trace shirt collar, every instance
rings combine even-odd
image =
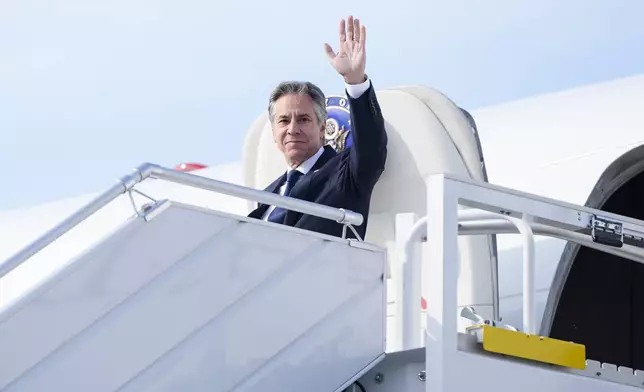
[[[312,156],[303,162],[296,168],[294,169],[299,171],[304,175],[308,173],[315,164],[324,151],[324,147],[320,147],[320,149]],[[292,168],[288,167],[287,168],[287,174],[290,170],[294,170]]]

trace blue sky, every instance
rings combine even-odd
[[[143,161],[170,166],[187,160],[213,165],[239,160],[246,128],[264,110],[269,89],[283,79],[308,79],[320,85],[328,94],[341,93],[344,85],[326,61],[322,43],[337,45],[337,20],[353,12],[368,27],[368,72],[376,87],[389,87],[401,84],[424,84],[440,89],[465,108],[473,109],[527,96],[644,72],[644,2],[637,0],[545,0],[539,1],[499,0],[489,1],[461,0],[331,1],[306,3],[292,0],[253,1],[155,0],[3,0],[0,13],[0,211],[102,190]]]

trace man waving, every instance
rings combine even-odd
[[[365,219],[364,224],[355,229],[363,239],[368,221],[370,200],[373,188],[384,170],[387,152],[387,138],[384,121],[372,84],[365,72],[366,56],[366,28],[350,15],[347,20],[340,21],[339,45],[337,54],[329,44],[325,44],[325,50],[332,66],[344,79],[351,112],[351,122],[353,145],[348,149],[338,153],[331,147],[324,145],[327,114],[325,96],[319,87],[309,82],[288,81],[280,83],[270,95],[268,108],[274,142],[284,156],[286,164],[285,173],[267,187],[268,191],[337,208],[342,208],[361,213]],[[336,236],[342,236],[342,225],[333,221],[264,204],[260,204],[249,216],[255,218]]]

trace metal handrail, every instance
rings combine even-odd
[[[530,334],[536,334],[535,317],[535,299],[536,291],[535,284],[536,266],[534,233],[529,223],[530,217],[525,215],[520,219],[509,217],[505,217],[508,221],[516,226],[522,237],[523,261],[523,332]]]
[[[175,170],[148,163],[144,163],[136,168],[133,172],[119,179],[117,183],[104,192],[53,228],[19,251],[0,265],[0,279],[41,250],[72,229],[122,194],[127,193],[137,184],[149,177],[161,179],[176,183],[221,193],[286,209],[335,221],[341,224],[360,226],[363,222],[363,215],[349,210],[339,209],[306,201],[246,187]]]
[[[458,214],[458,235],[514,234],[519,233],[524,235],[523,253],[524,257],[524,312],[523,316],[524,332],[534,333],[534,279],[535,275],[534,244],[534,235],[560,239],[575,243],[644,264],[644,249],[626,244],[619,248],[596,243],[590,235],[506,216],[491,212],[478,210],[460,210]],[[421,261],[414,253],[416,241],[426,241],[426,233],[427,217],[422,217],[412,228],[404,244],[402,287],[403,314],[399,316],[402,318],[402,337],[403,349],[407,349],[417,347],[419,343],[420,314],[419,310],[420,292]]]
[[[460,210],[458,213],[459,224],[463,222],[478,221],[488,219],[495,219],[504,220],[515,226],[522,237],[523,253],[523,331],[530,334],[534,334],[536,330],[535,327],[535,263],[534,234],[529,222],[531,219],[525,215],[520,219],[487,211],[477,210]]]
[[[120,195],[126,192],[139,182],[150,175],[152,167],[144,164],[135,169],[134,172],[119,179],[117,183],[56,226],[19,251],[0,265],[0,279],[41,250],[69,231]]]
[[[420,334],[419,330],[416,326],[420,327],[421,290],[422,287],[420,278],[422,269],[421,259],[415,255],[415,245],[421,241],[423,236],[426,236],[427,217],[426,216],[419,219],[413,226],[404,243],[403,249],[401,293],[402,297],[402,309],[401,320],[398,324],[402,323],[402,349],[404,350],[419,347],[420,343]]]
[[[626,244],[619,248],[607,246],[593,241],[591,235],[566,230],[537,223],[531,223],[532,231],[537,235],[560,239],[579,244],[599,251],[628,259],[640,263],[644,264],[644,249],[634,246]],[[505,220],[493,220],[459,223],[459,235],[472,235],[501,234],[510,234],[517,233],[516,227],[514,227]]]
[[[418,311],[420,307],[421,287],[419,276],[421,276],[422,265],[419,259],[415,254],[415,243],[422,241],[426,234],[427,217],[423,217],[413,226],[404,243],[402,263],[402,316],[402,349],[410,349],[421,346],[419,332],[420,324],[420,315]],[[458,215],[459,223],[493,218],[507,221],[509,225],[513,225],[523,238],[523,284],[524,288],[523,327],[525,332],[534,334],[535,328],[534,316],[535,266],[534,235],[529,223],[525,219],[519,219],[486,211],[476,210],[459,210]],[[497,234],[491,232],[485,234]]]
[[[363,218],[361,214],[352,211],[339,208],[335,208],[315,203],[256,189],[178,171],[154,165],[151,176],[157,178],[180,184],[187,185],[224,194],[262,203],[327,219],[343,224],[359,226],[363,223]]]

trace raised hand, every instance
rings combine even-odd
[[[351,84],[358,84],[364,82],[365,78],[366,53],[365,49],[366,33],[365,27],[360,25],[359,20],[349,16],[346,24],[344,19],[340,21],[339,32],[339,49],[336,54],[329,44],[325,42],[325,49],[331,63],[337,72],[344,77],[346,83]]]

